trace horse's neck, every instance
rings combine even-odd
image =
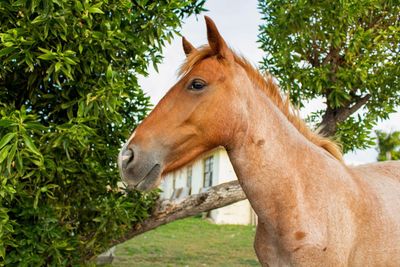
[[[304,198],[314,190],[321,188],[318,184],[326,182],[329,177],[339,176],[343,177],[344,166],[325,151],[309,141],[298,131],[266,96],[260,95],[256,98],[259,103],[253,103],[249,108],[251,122],[244,127],[245,131],[236,134],[232,145],[227,150],[241,185],[257,214],[262,220],[273,226],[279,225],[279,221],[291,214],[285,214],[297,209],[302,209],[301,205],[305,205]]]

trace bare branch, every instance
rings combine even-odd
[[[162,201],[158,202],[152,214],[144,221],[141,224],[137,225],[128,232],[122,237],[113,241],[111,245],[116,245],[121,243],[145,232],[149,231],[167,223],[195,215],[199,213],[223,207],[237,202],[246,199],[246,197],[237,180],[231,182],[225,183],[212,187],[206,192],[190,196],[178,202],[174,201]]]

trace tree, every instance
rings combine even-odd
[[[395,160],[400,160],[400,132],[396,131],[392,133],[386,133],[382,131],[376,131],[377,139],[377,150],[379,153],[377,159],[378,161]]]
[[[334,1],[325,0],[321,1],[259,0],[259,6],[265,24],[260,26],[259,40],[262,48],[266,53],[261,66],[276,76],[282,88],[291,94],[292,101],[300,107],[309,100],[319,97],[325,101],[326,108],[311,114],[308,119],[319,126],[322,133],[328,136],[336,135],[340,140],[345,151],[367,147],[373,144],[371,129],[379,119],[386,119],[400,104],[400,60],[400,6],[398,1],[366,0]]]
[[[155,66],[160,62],[162,47],[178,30],[183,17],[202,11],[204,0],[134,1],[111,0],[105,1],[88,1],[6,0],[0,2],[0,217],[0,265],[40,266],[45,265],[75,265],[88,259],[109,246],[113,240],[121,236],[135,224],[145,219],[155,203],[157,192],[144,195],[137,192],[131,192],[127,195],[116,190],[119,177],[116,166],[116,157],[120,146],[135,126],[146,114],[150,107],[149,99],[138,86],[136,75],[146,74],[150,61]]]

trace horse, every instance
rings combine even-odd
[[[196,48],[183,37],[182,41],[186,59],[181,68],[178,82],[172,87],[151,112],[134,131],[119,153],[118,162],[122,178],[130,187],[145,191],[158,187],[162,175],[185,165],[210,149],[221,146],[226,149],[240,184],[258,217],[254,246],[256,254],[262,266],[400,266],[400,162],[393,161],[355,166],[348,166],[343,162],[341,151],[336,143],[309,129],[293,107],[287,97],[283,97],[272,75],[263,75],[244,58],[229,48],[213,21],[209,17],[205,17],[207,31],[208,45]]]

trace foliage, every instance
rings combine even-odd
[[[76,265],[103,250],[134,223],[145,219],[157,196],[157,192],[144,195],[133,192],[125,195],[117,191],[118,175],[115,162],[119,147],[135,126],[145,115],[149,108],[149,99],[139,88],[136,75],[147,73],[148,64],[152,62],[155,66],[160,62],[162,47],[176,32],[183,17],[200,12],[205,1],[179,0],[150,1],[146,0],[129,1],[119,0],[91,1],[5,0],[0,2],[0,234],[0,265],[30,266],[53,265]]]
[[[378,154],[377,161],[394,160],[400,160],[400,131],[396,131],[391,133],[387,133],[380,131],[376,131],[377,139],[378,140],[377,145]]]
[[[306,102],[317,97],[323,98],[327,104],[326,108],[311,114],[310,119],[315,123],[319,123],[324,134],[329,135],[336,134],[342,142],[345,150],[368,147],[373,144],[371,130],[379,119],[386,119],[400,104],[399,74],[400,70],[400,1],[368,0],[324,1],[259,0],[259,6],[265,24],[260,26],[259,40],[262,48],[266,53],[262,63],[262,68],[267,69],[277,76],[282,87],[291,93],[291,98],[295,104],[301,106]]]

